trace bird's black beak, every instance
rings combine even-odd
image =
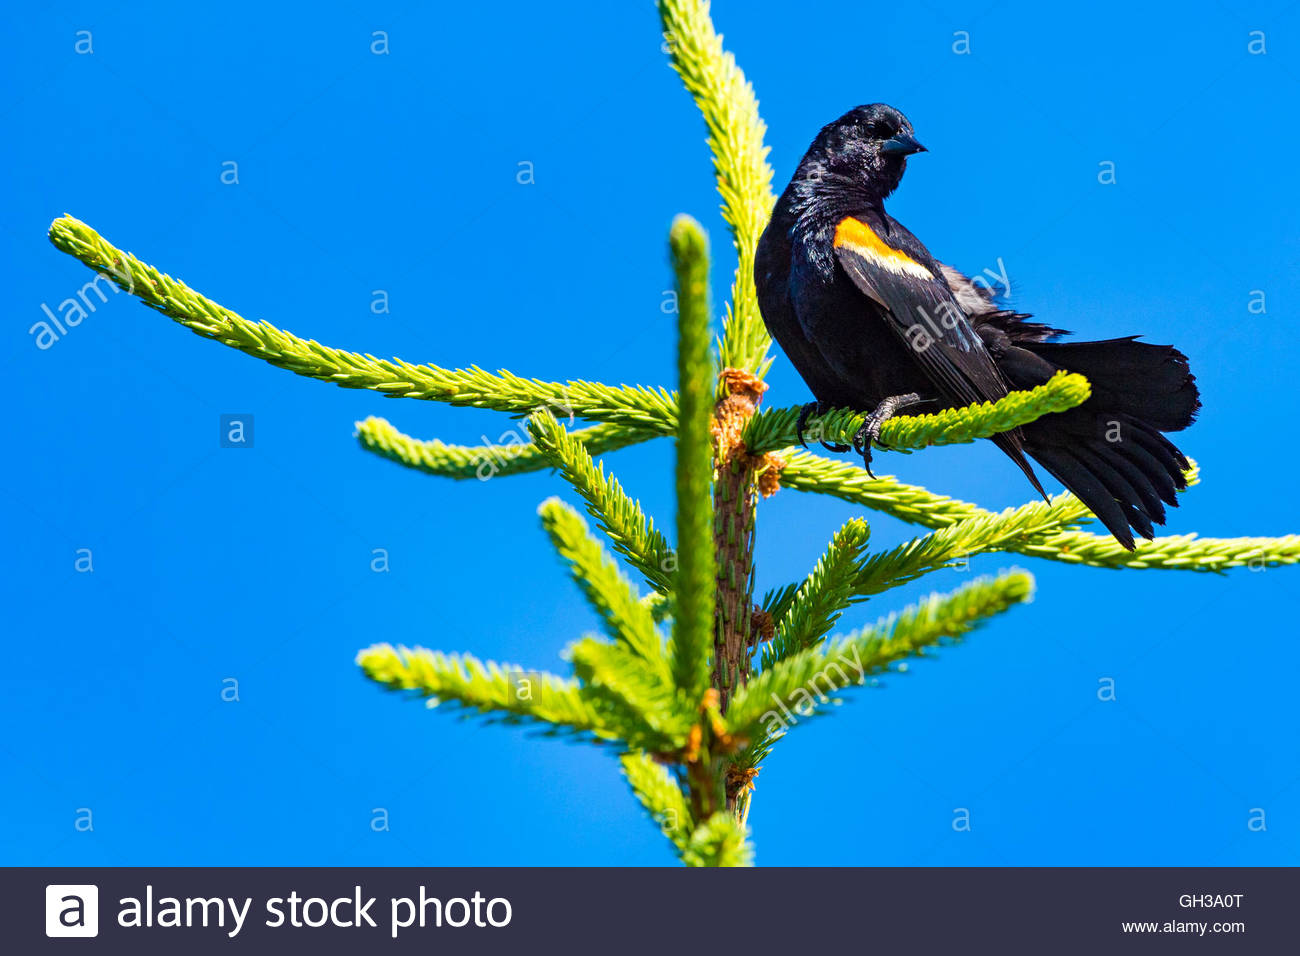
[[[889,154],[900,154],[904,156],[920,152],[928,151],[909,132],[900,132],[890,139],[884,141],[881,148],[882,152]]]

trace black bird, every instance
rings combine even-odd
[[[1082,404],[992,439],[1021,468],[1039,494],[1044,494],[1026,452],[1083,501],[1126,549],[1134,548],[1133,531],[1150,540],[1185,481],[1186,458],[1162,433],[1188,427],[1201,404],[1186,357],[1175,348],[1138,342],[1136,336],[1073,344],[1051,341],[1067,332],[1028,320],[1031,316],[1002,307],[988,289],[935,260],[916,237],[884,211],[883,202],[899,185],[909,155],[924,151],[907,119],[892,106],[873,104],[856,108],[820,130],[777,204],[757,248],[755,279],[764,323],[816,397],[800,416],[800,442],[808,414],[841,406],[870,413],[853,443],[870,469],[870,447],[884,421],[903,408],[925,411],[998,399],[1012,390],[1039,386],[1060,369],[1083,374],[1092,383],[1092,396]]]

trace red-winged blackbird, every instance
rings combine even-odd
[[[1187,428],[1201,405],[1186,357],[1175,348],[1138,342],[1135,336],[1090,342],[1062,343],[1050,340],[1065,333],[1000,305],[990,290],[940,262],[904,227],[885,212],[883,202],[900,183],[908,155],[924,151],[905,116],[887,105],[872,104],[854,109],[820,131],[779,200],[758,245],[754,279],[765,324],[816,397],[800,416],[800,442],[808,414],[839,407],[871,412],[852,443],[870,468],[870,447],[884,421],[901,409],[933,410],[991,400],[1041,384],[1061,368],[1085,375],[1092,385],[1092,396],[1081,405],[992,438],[1043,494],[1026,452],[1083,501],[1126,549],[1133,549],[1132,529],[1147,539],[1165,519],[1164,503],[1177,506],[1175,491],[1185,487],[1183,454],[1161,433]]]

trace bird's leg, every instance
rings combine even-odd
[[[862,425],[854,436],[852,446],[863,458],[865,468],[871,477],[875,477],[870,468],[872,442],[878,442],[882,425],[901,410],[922,401],[918,393],[908,393],[902,395],[890,396],[883,399],[872,412],[867,415]]]
[[[804,436],[804,431],[808,418],[815,412],[819,417],[828,413],[832,409],[828,404],[820,401],[816,401],[805,404],[801,407],[796,426],[797,437],[800,443],[804,448],[808,448]],[[849,450],[849,446],[829,443],[822,440],[821,444],[830,451],[841,453]]]

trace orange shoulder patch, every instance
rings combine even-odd
[[[847,248],[890,272],[930,280],[934,278],[928,269],[902,252],[887,245],[868,225],[853,217],[847,217],[838,224],[832,243],[837,248]]]

